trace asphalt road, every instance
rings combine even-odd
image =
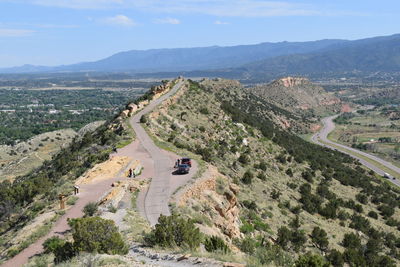
[[[330,132],[334,131],[335,125],[333,121],[338,115],[327,117],[322,119],[323,124],[323,128],[317,133],[312,136],[311,140],[316,144],[336,150],[338,150],[360,161],[360,163],[382,176],[386,172],[381,169],[375,165],[355,155],[349,153],[346,151],[351,151],[373,160],[396,172],[400,174],[400,168],[393,165],[393,164],[375,156],[353,148],[337,143],[333,142],[327,138]],[[387,180],[398,186],[400,186],[400,177],[396,177],[396,180],[389,179]],[[322,140],[323,144],[318,140]]]
[[[155,145],[152,139],[148,135],[140,122],[140,118],[144,115],[149,113],[158,105],[171,96],[180,89],[184,82],[180,80],[168,93],[153,101],[142,110],[133,116],[131,120],[131,124],[136,134],[137,138],[145,150],[147,151],[154,162],[154,176],[152,178],[144,200],[144,212],[147,219],[152,226],[156,224],[160,215],[170,215],[170,211],[168,205],[169,200],[172,193],[171,182],[173,179],[172,174],[174,161],[170,155]],[[191,177],[194,173],[196,171],[192,168],[190,175]]]

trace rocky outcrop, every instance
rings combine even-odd
[[[276,83],[277,83],[284,86],[285,87],[290,87],[297,86],[301,85],[310,84],[310,82],[307,78],[297,77],[287,77],[277,80]]]
[[[207,234],[211,233],[214,234],[218,233],[227,240],[240,237],[241,235],[239,227],[240,223],[238,201],[237,196],[239,192],[239,187],[234,184],[229,184],[228,179],[222,175],[218,173],[215,167],[210,166],[208,170],[204,174],[202,178],[188,188],[186,190],[180,198],[178,202],[178,207],[199,206],[208,207],[201,211],[200,211],[203,215],[207,216],[213,224],[211,229],[204,226],[200,227],[201,230]],[[222,179],[227,184],[223,192],[218,193],[216,189],[217,185],[217,179]]]

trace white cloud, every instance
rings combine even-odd
[[[2,30],[0,27],[0,37],[21,37],[28,36],[32,35],[35,31],[31,30],[19,29],[7,29],[3,28]]]
[[[136,24],[133,20],[128,17],[124,15],[117,15],[115,16],[106,18],[101,21],[107,24],[121,26],[131,27],[136,25]]]
[[[166,18],[160,19],[156,19],[154,22],[158,24],[172,24],[176,25],[181,23],[179,19],[173,18],[168,17]]]
[[[219,25],[227,25],[231,23],[227,22],[217,20],[217,21],[214,22],[214,24]]]

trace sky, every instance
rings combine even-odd
[[[288,0],[284,1],[244,0],[0,0],[0,68],[27,64],[51,66],[98,60],[122,51],[161,48],[216,46],[226,46],[267,42],[296,41],[305,41],[325,39],[356,39],[400,33],[400,0]]]

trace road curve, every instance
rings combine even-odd
[[[154,163],[154,175],[144,198],[144,214],[150,225],[154,226],[158,221],[159,215],[170,215],[170,212],[168,204],[170,198],[177,184],[189,180],[195,174],[197,167],[197,163],[193,162],[193,166],[189,174],[175,177],[172,176],[174,160],[179,156],[164,151],[155,145],[152,139],[150,138],[140,122],[140,118],[144,115],[149,113],[158,105],[178,91],[183,85],[185,81],[179,81],[169,92],[157,99],[152,101],[146,107],[131,118],[130,122],[136,134],[138,140],[144,149],[148,152]],[[177,183],[176,180],[180,180]]]
[[[381,169],[375,165],[355,155],[349,153],[348,150],[353,152],[361,155],[377,162],[394,171],[395,172],[400,173],[400,168],[393,165],[393,164],[375,156],[364,152],[332,141],[328,139],[328,135],[335,129],[335,125],[333,121],[338,115],[330,116],[322,119],[323,124],[323,128],[318,132],[311,137],[312,142],[322,146],[337,150],[350,156],[360,161],[360,163],[382,176],[386,172]],[[387,180],[398,186],[400,186],[399,176],[396,180],[391,179]],[[319,141],[322,140],[322,142]]]

